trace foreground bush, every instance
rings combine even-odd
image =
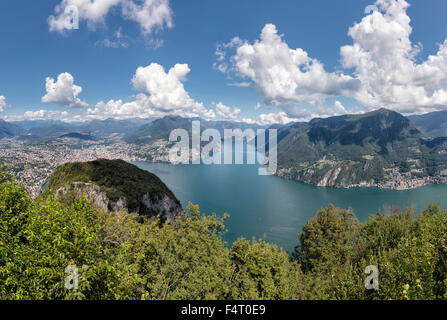
[[[124,213],[113,213],[93,209],[87,201],[83,200],[67,205],[51,197],[37,201],[30,199],[23,188],[0,170],[0,299],[443,299],[447,298],[447,213],[436,206],[431,205],[417,217],[409,210],[402,214],[398,209],[392,214],[375,214],[367,223],[360,223],[351,212],[330,206],[322,210],[303,227],[296,250],[291,256],[277,247],[264,241],[239,239],[230,248],[222,241],[227,216],[221,217],[201,215],[197,206],[190,205],[187,212],[172,222],[162,223],[154,218],[138,222],[138,216]],[[376,265],[379,269],[379,290],[366,290],[364,284],[366,276],[365,267],[369,265]],[[79,271],[79,286],[77,290],[66,290],[66,266],[76,266]]]

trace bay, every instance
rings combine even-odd
[[[359,220],[366,221],[369,215],[384,211],[385,206],[399,205],[402,209],[413,205],[419,213],[430,203],[440,203],[442,208],[447,208],[447,184],[428,186],[406,191],[384,190],[376,188],[361,188],[339,189],[313,186],[298,182],[283,179],[276,176],[258,176],[258,165],[176,165],[160,163],[134,162],[138,167],[156,174],[175,193],[185,209],[189,202],[199,205],[202,213],[210,214],[215,213],[221,216],[224,212],[231,214],[226,223],[229,232],[223,237],[230,244],[242,236],[248,239],[265,237],[268,242],[276,244],[289,252],[299,243],[297,235],[308,220],[315,216],[316,212],[331,203],[340,208],[352,209]]]

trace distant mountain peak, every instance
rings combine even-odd
[[[447,137],[447,110],[443,111],[438,111],[420,115],[413,115],[408,117],[418,128],[421,131],[428,136],[432,138]]]
[[[17,136],[25,135],[28,131],[24,129],[16,124],[10,123],[2,119],[0,119],[0,139],[3,138],[11,138]]]
[[[285,127],[279,131],[278,136],[284,132],[282,137],[278,144],[278,175],[322,186],[346,186],[363,184],[373,186],[385,186],[389,188],[410,188],[421,184],[428,184],[443,181],[441,176],[446,168],[447,158],[445,140],[441,139],[433,140],[426,137],[409,119],[397,112],[383,108],[363,114],[339,116],[321,119],[315,119],[295,130]]]

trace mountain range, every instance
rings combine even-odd
[[[78,122],[68,123],[60,121],[48,120],[31,120],[11,122],[7,122],[0,119],[0,138],[13,137],[20,137],[27,140],[52,139],[62,137],[70,137],[84,138],[88,136],[95,139],[109,138],[115,135],[128,135],[139,130],[143,126],[152,122],[155,119],[135,119],[117,120],[113,119],[99,120],[93,120],[85,122]]]
[[[26,130],[19,126],[11,123],[9,123],[1,119],[0,120],[0,139],[3,138],[11,138],[11,137],[23,135],[27,133],[27,130]]]
[[[221,121],[209,121],[198,118],[184,118],[176,116],[170,116],[158,119],[142,127],[137,131],[126,136],[126,142],[141,144],[151,143],[158,140],[163,140],[168,141],[169,139],[170,132],[175,129],[185,129],[191,137],[192,125],[192,121],[200,121],[201,132],[207,129],[216,129],[221,133],[221,137],[224,138],[224,129],[239,129],[244,130],[248,128],[256,129],[260,126],[241,122]]]
[[[278,130],[278,176],[321,186],[345,187],[356,186],[374,186],[393,189],[407,189],[429,184],[447,182],[447,137],[443,137],[447,126],[447,112],[439,112],[416,116],[406,117],[396,112],[385,109],[375,111],[359,115],[347,115],[325,118],[317,118],[307,122],[291,123],[284,125],[273,125],[269,128]],[[191,135],[192,121],[199,120],[202,131],[209,128],[217,129],[223,137],[223,129],[256,129],[260,126],[240,122],[220,121],[208,121],[197,118],[185,118],[174,116],[168,116],[160,119],[98,120],[75,124],[51,122],[46,126],[40,121],[38,127],[29,122],[23,123],[29,130],[12,123],[0,121],[0,138],[18,137],[22,139],[50,139],[65,137],[88,140],[117,137],[133,144],[151,144],[159,139],[168,143],[170,132],[175,129],[184,129]]]
[[[346,115],[321,119],[314,119],[306,124],[297,126],[291,125],[279,129],[278,134],[280,138],[278,144],[278,175],[283,177],[321,186],[347,187],[360,185],[396,189],[406,189],[428,184],[447,181],[447,138],[439,138],[433,139],[426,136],[407,118],[396,112],[385,109],[379,110],[360,115]]]
[[[173,129],[182,128],[190,132],[192,120],[200,120],[202,129],[215,128],[221,132],[225,129],[244,128],[257,128],[260,126],[247,124],[242,122],[220,121],[208,121],[198,118],[185,118],[174,116],[168,116],[160,119],[151,118],[147,119],[133,119],[119,120],[113,119],[97,120],[93,120],[85,122],[71,122],[69,123],[57,120],[28,120],[7,122],[0,119],[0,138],[24,136],[29,139],[50,138],[56,138],[64,135],[76,133],[84,135],[90,135],[95,138],[106,138],[115,134],[124,135],[126,140],[131,143],[149,143],[159,139],[168,140],[169,134]],[[420,131],[429,137],[434,138],[447,136],[447,111],[441,111],[418,115],[407,116]],[[278,135],[278,140],[280,140],[290,132],[307,123],[301,122],[299,123],[291,123],[286,125],[274,124],[270,128],[279,130]]]
[[[447,137],[447,111],[440,111],[438,112],[434,112],[426,114],[420,115],[409,116],[408,118],[413,121],[413,122],[422,132],[428,136],[433,138],[442,137]]]

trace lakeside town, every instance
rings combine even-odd
[[[163,140],[157,141],[151,144],[140,145],[127,143],[119,139],[112,140],[82,141],[78,139],[70,138],[61,138],[35,142],[31,142],[14,138],[6,139],[0,139],[0,163],[3,163],[13,174],[18,182],[23,182],[27,190],[32,197],[37,197],[42,191],[43,186],[47,183],[51,174],[58,166],[68,162],[82,162],[91,161],[99,158],[110,159],[120,159],[129,162],[143,161],[158,162],[167,162],[169,155],[168,142]]]
[[[0,162],[8,168],[18,181],[24,183],[26,189],[33,198],[41,194],[53,171],[59,166],[68,162],[85,162],[100,159],[119,159],[129,162],[143,161],[148,162],[169,162],[169,142],[161,139],[148,144],[134,144],[126,142],[120,137],[115,137],[111,139],[89,140],[84,140],[68,137],[62,137],[54,139],[48,139],[33,141],[17,138],[6,138],[0,139]],[[343,187],[377,187],[383,189],[407,190],[434,184],[447,183],[447,169],[434,176],[424,176],[420,169],[414,169],[404,174],[397,168],[384,168],[385,175],[382,182],[367,181]],[[335,168],[327,173],[322,181],[318,182],[318,186],[337,186],[333,183],[340,172]],[[295,180],[291,175],[290,169],[281,169],[276,173],[280,177]],[[200,158],[200,152],[194,149],[190,151],[189,160]],[[304,178],[304,182],[310,182]],[[181,158],[180,162],[185,160]]]

